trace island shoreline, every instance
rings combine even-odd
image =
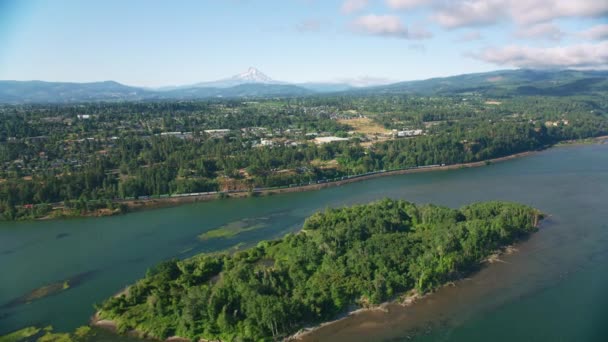
[[[471,278],[465,275],[449,281],[427,292],[422,294],[414,289],[411,289],[395,296],[391,299],[376,305],[372,305],[367,307],[356,307],[346,311],[339,315],[333,320],[323,322],[310,326],[306,326],[294,333],[281,339],[283,341],[289,342],[300,341],[307,336],[321,329],[332,325],[359,314],[374,311],[386,311],[388,305],[392,305],[396,304],[405,308],[415,305],[419,301],[432,295],[443,288],[455,286],[460,283]],[[506,255],[510,255],[519,252],[518,246],[525,242],[530,237],[527,235],[522,237],[510,244],[497,249],[479,262],[479,267],[487,267],[497,262],[502,262],[499,256]],[[98,310],[90,319],[90,326],[96,327],[113,333],[118,334],[117,325],[115,321],[101,318]],[[541,212],[537,212],[534,226],[538,231],[548,215]],[[179,336],[172,336],[162,341],[168,342],[173,341],[208,342],[208,340],[202,339],[195,341]],[[138,338],[145,339],[149,338],[145,333],[135,330],[130,330],[127,335]],[[128,293],[128,286],[117,293],[113,297],[117,297]],[[474,277],[480,270],[475,270],[468,275]]]
[[[369,307],[360,307],[354,310],[346,312],[338,318],[330,321],[320,323],[310,327],[304,327],[297,332],[283,339],[283,341],[293,342],[300,341],[304,338],[320,329],[327,327],[357,315],[373,311],[386,311],[387,305],[395,304],[404,308],[411,307],[421,300],[429,297],[438,291],[445,287],[457,286],[457,284],[470,278],[464,276],[463,278],[455,279],[444,284],[426,293],[421,294],[414,290],[409,291],[395,297],[397,298]],[[525,241],[525,238],[513,244],[505,246],[497,250],[481,261],[480,266],[487,267],[496,262],[502,262],[499,256],[513,254],[519,251],[516,247]],[[543,219],[541,217],[536,226],[538,230]],[[475,276],[476,271],[470,276]]]

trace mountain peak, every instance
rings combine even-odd
[[[237,80],[254,83],[272,83],[273,80],[255,67],[249,67],[247,71],[239,74],[232,77],[232,79]]]

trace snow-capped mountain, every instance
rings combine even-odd
[[[271,78],[262,72],[257,69],[253,67],[249,67],[249,69],[245,72],[234,76],[230,79],[241,81],[244,83],[276,83]]]
[[[245,84],[287,84],[284,82],[274,81],[274,80],[256,68],[254,67],[249,67],[249,69],[244,72],[225,79],[215,81],[207,82],[203,82],[188,86],[189,88],[196,87],[225,88],[232,87]]]
[[[231,77],[222,79],[215,81],[209,81],[188,85],[164,87],[157,90],[168,91],[187,89],[210,88],[223,89],[246,85],[252,87],[256,85],[294,86],[316,92],[327,92],[346,91],[351,89],[373,85],[378,85],[391,83],[383,79],[376,79],[368,77],[362,77],[355,79],[350,79],[340,80],[333,82],[321,82],[291,83],[274,80],[255,67],[249,67],[246,71],[235,75]]]

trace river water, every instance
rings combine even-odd
[[[183,258],[199,253],[226,249],[240,244],[246,246],[263,239],[275,238],[298,229],[309,214],[328,207],[363,203],[386,197],[458,207],[471,202],[487,200],[511,200],[531,205],[550,215],[539,232],[517,246],[519,252],[501,257],[502,261],[486,267],[472,277],[440,290],[408,308],[390,304],[385,312],[377,311],[354,315],[313,332],[306,340],[353,341],[379,340],[454,341],[599,341],[608,336],[608,269],[608,144],[559,147],[525,157],[480,168],[391,176],[312,192],[294,193],[258,198],[233,199],[199,203],[110,217],[0,224],[0,334],[31,325],[53,325],[57,331],[68,330],[87,323],[94,311],[93,304],[110,296],[144,275],[147,268],[163,260],[174,257]],[[234,222],[256,227],[234,237],[200,241],[197,235]],[[70,289],[27,303],[18,299],[40,287],[71,279]]]

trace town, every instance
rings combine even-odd
[[[117,212],[118,203],[125,200],[176,197],[189,194],[220,194],[226,192],[253,192],[260,189],[309,185],[386,171],[485,160],[544,146],[561,140],[597,135],[605,130],[605,121],[587,114],[591,108],[583,102],[575,102],[564,112],[561,99],[548,98],[540,102],[530,99],[504,100],[498,105],[482,95],[474,94],[465,98],[458,96],[408,97],[374,96],[335,98],[327,96],[278,100],[269,99],[253,101],[221,100],[184,102],[157,102],[60,105],[5,105],[0,107],[2,124],[6,129],[0,132],[0,190],[4,195],[0,207],[5,217],[60,215],[111,208],[110,213]]]

